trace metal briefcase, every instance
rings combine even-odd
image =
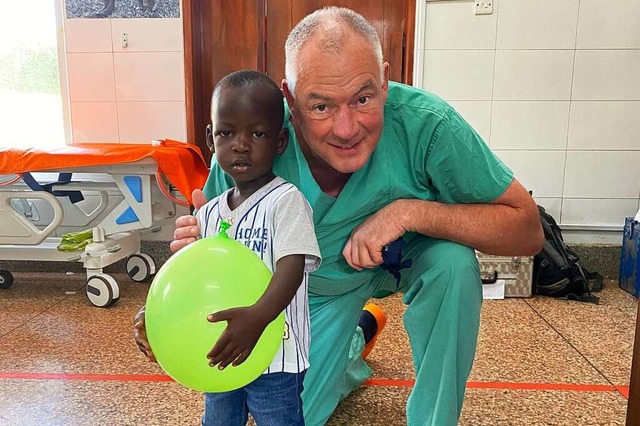
[[[505,280],[505,288],[504,293],[505,297],[532,297],[533,257],[525,257],[516,256],[514,257],[489,255],[476,251],[476,255],[479,263],[482,280],[486,283],[496,282],[498,280]]]

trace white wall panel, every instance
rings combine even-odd
[[[636,0],[581,0],[578,26],[577,43],[577,49],[614,49],[627,48],[640,49],[640,2]]]
[[[116,102],[71,102],[71,116],[73,139],[74,142],[119,142],[118,126],[116,106]]]
[[[184,103],[180,102],[120,102],[118,109],[120,136],[120,141],[130,143],[150,143],[151,140],[172,139],[182,141],[186,141],[186,124]]]
[[[183,51],[183,35],[181,19],[111,19],[113,48],[115,52],[136,52],[145,51],[168,52],[172,51],[179,52]],[[122,43],[125,33],[127,40],[127,46],[124,48]]]
[[[640,100],[640,50],[576,50],[575,73],[573,83],[573,100]]]
[[[493,107],[491,147],[495,149],[564,150],[566,146],[569,116],[569,101],[494,101]]]
[[[579,0],[502,0],[498,5],[497,49],[574,49],[576,41],[576,30],[578,14],[578,6]]]
[[[69,94],[71,102],[86,101],[116,101],[113,54],[109,53],[68,53],[67,59],[69,86]]]
[[[69,53],[76,53],[80,52],[85,53],[112,52],[111,31],[109,20],[83,19],[66,19],[64,26],[66,50]]]
[[[562,196],[562,184],[566,151],[531,151],[523,150],[507,151],[494,149],[494,151],[503,162],[514,171],[515,175],[518,180],[527,190],[532,191],[538,197],[553,197],[557,198]]]
[[[640,101],[574,101],[571,105],[571,109],[569,130],[568,149],[573,150],[640,150]]]
[[[496,37],[496,26],[497,14],[487,15],[477,15],[473,14],[474,4],[467,2],[450,2],[427,2],[426,7],[425,42],[425,49],[495,49]]]
[[[447,100],[491,100],[492,94],[494,58],[494,51],[476,50],[431,50],[426,53],[424,72],[423,87]]]
[[[570,50],[496,50],[494,100],[569,100],[571,95],[571,83],[574,51]]]
[[[183,54],[179,52],[163,52],[145,53],[114,53],[117,99],[121,101],[184,101],[184,75]]]
[[[567,157],[565,183],[563,196],[570,198],[621,198],[638,199],[640,192],[640,152],[610,151],[568,151]]]

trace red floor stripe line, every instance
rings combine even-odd
[[[466,386],[469,388],[486,389],[501,389],[524,390],[540,390],[563,391],[605,392],[614,392],[618,390],[614,386],[608,385],[571,384],[559,383],[521,383],[499,382],[469,382]]]
[[[594,392],[619,392],[628,398],[628,386],[597,385],[581,384],[547,383],[526,383],[504,382],[467,382],[467,388],[474,389],[496,389],[527,390],[573,391]],[[364,385],[373,386],[383,386],[412,387],[415,380],[372,379],[365,381]]]
[[[572,391],[597,392],[619,392],[627,398],[629,394],[629,386],[622,386],[554,383],[525,383],[503,382],[467,382],[467,388],[476,389],[496,389],[529,390]],[[75,380],[98,381],[119,381],[168,382],[173,380],[167,375],[151,375],[103,374],[54,373],[31,373],[9,372],[0,372],[0,379],[52,380]],[[412,387],[416,381],[412,380],[381,379],[369,379],[363,383],[368,386]]]
[[[0,372],[0,379],[20,379],[43,380],[76,380],[99,381],[132,381],[155,382],[164,382],[173,381],[173,379],[166,375],[137,375],[115,374],[88,374],[66,373],[34,373]]]
[[[369,386],[381,386],[402,387],[413,387],[415,380],[407,380],[385,379],[367,379],[362,385]]]
[[[630,391],[629,386],[616,386],[617,390],[627,399],[629,399],[629,393]]]

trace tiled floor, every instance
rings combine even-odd
[[[116,276],[122,288],[120,302],[109,309],[94,308],[87,301],[84,292],[85,280],[82,274],[23,274],[15,274],[16,282],[10,290],[0,290],[0,425],[197,425],[203,408],[202,396],[166,379],[159,367],[143,359],[131,337],[131,319],[145,298],[148,285],[130,282],[123,276]],[[482,312],[482,326],[474,370],[470,378],[460,425],[624,425],[637,301],[608,281],[599,306],[541,298],[485,301]],[[375,374],[371,381],[344,400],[331,420],[330,425],[401,425],[405,423],[404,405],[410,391],[412,375],[411,360],[401,318],[403,307],[398,296],[377,301],[389,315],[389,323],[369,358]]]

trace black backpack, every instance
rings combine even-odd
[[[533,290],[534,294],[598,304],[599,298],[590,293],[602,290],[602,277],[597,273],[591,273],[579,264],[579,256],[564,243],[561,230],[552,216],[547,213],[543,207],[538,206],[539,214],[545,237],[545,241],[542,251],[534,257],[533,282]]]

